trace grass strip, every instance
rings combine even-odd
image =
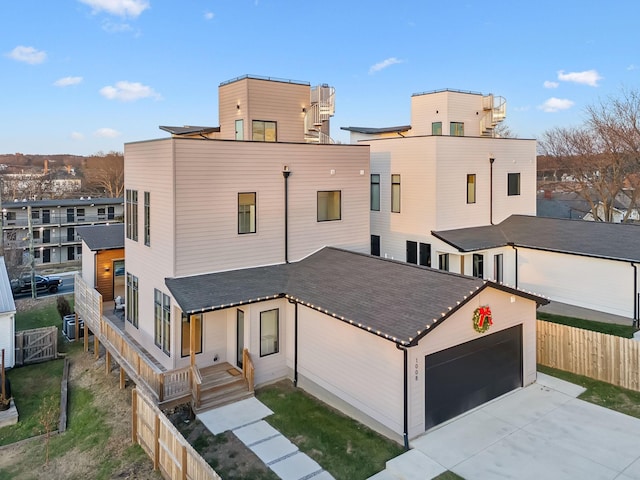
[[[602,333],[612,335],[619,336],[625,338],[632,338],[637,329],[633,326],[608,323],[563,316],[559,315],[542,312],[537,312],[537,318],[543,320],[550,322]]]

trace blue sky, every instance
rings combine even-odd
[[[332,121],[332,137],[347,143],[348,136],[341,126],[386,126],[410,124],[410,98],[413,93],[448,88],[496,94],[507,98],[507,124],[520,138],[535,138],[550,127],[578,125],[584,117],[584,108],[625,88],[640,88],[640,4],[637,0],[487,1],[342,1],[306,2],[290,0],[5,0],[0,3],[0,153],[50,154],[61,153],[88,155],[101,151],[123,150],[123,143],[168,136],[158,125],[218,125],[217,89],[220,82],[247,74],[307,81],[314,85],[325,83],[336,87],[336,114]]]

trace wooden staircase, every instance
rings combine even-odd
[[[247,381],[243,376],[242,372],[228,363],[221,363],[221,364],[205,367],[199,370],[201,382],[198,386],[199,390],[199,402],[193,401],[193,409],[195,413],[199,413],[254,396],[254,392],[250,389]]]

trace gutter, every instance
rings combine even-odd
[[[514,243],[512,242],[508,242],[507,245],[512,247],[514,249],[515,253],[515,287],[517,290],[518,286],[518,251]]]
[[[404,448],[406,452],[410,449],[409,445],[408,434],[408,367],[409,369],[408,360],[408,351],[406,347],[402,347],[396,343],[396,348],[403,351],[404,370],[403,407],[403,438]]]
[[[298,381],[298,303],[290,299],[289,298],[289,303],[293,303],[295,311],[294,316],[294,374],[293,383],[294,387],[297,387]]]
[[[633,326],[637,328],[640,322],[638,318],[639,314],[638,309],[639,308],[638,301],[638,294],[637,265],[633,262],[630,263],[633,268],[634,272],[634,286],[633,290],[634,294],[634,309]]]
[[[490,164],[490,224],[494,226],[493,217],[493,165],[495,161],[495,158],[489,158]]]
[[[289,263],[288,256],[288,179],[291,173],[288,166],[284,165],[282,173],[284,178],[284,243],[284,255],[285,263]]]

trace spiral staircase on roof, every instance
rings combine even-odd
[[[503,97],[490,94],[483,97],[483,107],[484,115],[481,121],[481,133],[483,137],[495,137],[495,127],[506,118],[506,99]]]
[[[330,136],[330,118],[335,114],[335,88],[324,84],[311,88],[310,101],[310,106],[305,109],[304,125],[305,131],[305,141],[308,143],[316,143],[325,144],[336,143]]]

